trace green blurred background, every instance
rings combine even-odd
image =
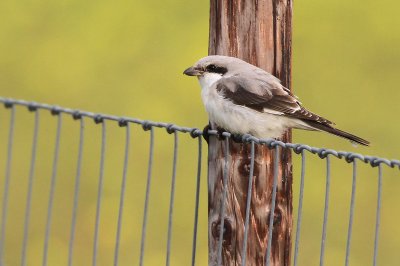
[[[174,123],[185,126],[202,128],[208,121],[199,96],[200,90],[196,80],[182,76],[183,70],[207,54],[209,1],[72,1],[4,1],[0,2],[0,95],[92,111]],[[294,4],[293,58],[293,89],[306,107],[336,122],[338,126],[371,141],[371,148],[354,147],[344,140],[320,133],[294,131],[293,141],[313,145],[398,159],[400,142],[396,142],[399,128],[397,120],[400,76],[400,29],[399,3],[395,1],[327,1],[305,0]],[[33,114],[18,108],[6,238],[5,261],[8,265],[20,265],[24,216],[32,136]],[[63,117],[61,151],[49,252],[49,265],[65,265],[67,261],[70,223],[79,127],[70,117]],[[147,166],[149,134],[132,125],[131,151],[120,253],[120,265],[138,264],[140,231]],[[155,164],[151,194],[148,234],[146,246],[145,265],[164,265],[165,259],[166,235],[173,140],[164,130],[155,130]],[[171,265],[190,265],[197,148],[197,142],[182,134],[179,140],[178,170]],[[100,127],[85,119],[86,124],[82,182],[78,215],[77,235],[74,252],[74,265],[90,265],[92,257],[93,233],[99,167]],[[56,120],[46,112],[41,112],[37,167],[34,182],[28,252],[29,265],[40,265],[42,260],[47,201],[49,189]],[[104,197],[100,228],[99,265],[112,265],[123,159],[125,131],[114,123],[107,123],[107,136]],[[302,266],[318,264],[325,179],[325,161],[308,155],[303,226],[299,258]],[[359,163],[359,171],[351,265],[369,265],[372,260],[376,199],[377,169]],[[326,265],[341,265],[344,261],[351,182],[351,165],[332,158],[332,189],[327,241]],[[382,224],[378,262],[382,265],[399,264],[400,230],[397,224],[400,217],[397,206],[400,184],[397,170],[384,168]],[[202,190],[197,265],[207,265],[207,212],[206,151],[203,160]],[[4,174],[9,113],[4,109],[0,113],[0,171]],[[300,160],[294,157],[294,198],[298,196]],[[4,175],[1,175],[0,187],[3,194]]]

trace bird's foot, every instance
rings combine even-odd
[[[224,134],[222,133],[227,132],[225,129],[218,127],[217,128],[217,139],[220,140],[224,140],[225,138],[226,137],[222,135]]]
[[[236,133],[231,135],[231,139],[236,143],[243,143],[242,139],[243,137],[243,135],[242,134],[238,134]]]
[[[202,134],[204,139],[207,143],[208,145],[209,141],[209,139],[210,133],[209,135],[209,130],[211,130],[211,128],[210,124],[207,124],[203,129],[203,134]]]
[[[212,129],[210,124],[207,124],[203,129],[203,137],[208,144],[209,142],[209,136],[210,138],[209,130],[213,130]],[[222,128],[218,127],[217,128],[216,130],[217,132],[216,136],[218,140],[220,140],[224,139],[223,133],[227,131],[226,130]]]
[[[203,130],[203,137],[208,144],[209,142],[209,136],[210,138],[209,130],[212,130],[211,125],[209,124],[205,126]],[[217,132],[216,136],[218,140],[224,140],[225,138],[226,137],[222,134],[225,132],[228,132],[224,129],[219,127],[218,126],[216,130]],[[241,141],[241,137],[239,134],[237,140],[240,141]],[[233,136],[232,134],[231,136]]]

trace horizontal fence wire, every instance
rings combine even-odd
[[[196,137],[203,135],[203,131],[197,128],[184,127],[171,123],[156,122],[147,120],[143,120],[135,118],[125,117],[91,112],[60,107],[59,106],[21,100],[0,97],[0,103],[4,104],[6,108],[11,108],[15,105],[23,106],[27,107],[30,111],[35,111],[39,109],[49,110],[54,114],[58,114],[63,113],[71,115],[74,119],[80,119],[84,117],[92,118],[97,123],[106,120],[115,121],[121,123],[132,123],[142,125],[143,129],[148,129],[152,127],[161,128],[165,128],[168,133],[178,132],[185,133],[190,133],[192,137]],[[280,147],[292,150],[298,154],[304,150],[319,156],[320,158],[324,158],[328,155],[331,155],[339,159],[343,159],[350,163],[357,159],[362,162],[369,164],[374,167],[384,164],[392,168],[397,167],[400,169],[400,160],[391,159],[393,160],[374,156],[363,155],[358,153],[343,151],[338,151],[331,149],[313,147],[308,145],[302,144],[287,143],[273,139],[260,139],[248,134],[244,134],[241,139],[242,142],[249,143],[253,140],[255,144],[265,145],[271,148]],[[215,130],[208,130],[207,135],[219,136],[222,133]],[[231,136],[231,133],[227,132],[223,132],[222,136]]]
[[[76,110],[52,105],[0,97],[0,101],[10,112],[10,116],[8,132],[7,157],[5,164],[5,172],[0,233],[0,265],[4,265],[4,250],[7,225],[11,168],[13,156],[15,117],[15,106],[26,106],[30,112],[35,113],[30,166],[28,176],[27,198],[25,204],[25,209],[21,258],[21,265],[28,265],[27,256],[27,250],[31,209],[32,193],[35,177],[39,123],[40,118],[38,110],[47,110],[57,117],[57,122],[47,210],[42,265],[46,266],[48,262],[49,239],[51,232],[53,205],[59,159],[62,122],[63,115],[80,121],[80,126],[77,163],[74,184],[71,223],[69,234],[68,253],[68,265],[72,265],[73,259],[79,194],[81,179],[85,118],[93,119],[96,124],[101,124],[100,158],[92,256],[92,265],[98,265],[98,257],[99,233],[104,181],[106,145],[107,135],[106,136],[107,121],[116,121],[120,127],[125,127],[125,149],[118,210],[113,261],[115,266],[119,264],[119,253],[121,238],[121,229],[124,206],[130,142],[130,124],[137,124],[142,126],[143,130],[148,131],[150,140],[147,167],[147,178],[145,190],[140,243],[138,247],[139,253],[139,265],[144,265],[149,207],[154,155],[154,128],[165,128],[168,133],[173,135],[172,176],[170,185],[166,253],[166,266],[171,264],[172,233],[178,157],[178,133],[189,133],[191,137],[198,139],[197,158],[196,186],[194,198],[194,213],[191,260],[191,265],[196,265],[196,251],[200,198],[200,185],[202,154],[202,135],[211,135],[224,137],[225,144],[221,202],[217,249],[217,265],[223,265],[223,247],[226,204],[229,183],[229,175],[228,171],[230,162],[229,140],[233,136],[228,132],[219,132],[215,130],[209,130],[205,132],[197,128],[183,127],[169,123],[164,123]],[[373,265],[377,265],[380,223],[381,219],[383,166],[400,168],[400,161],[348,152],[322,148],[317,148],[302,144],[285,143],[274,139],[261,139],[246,134],[241,137],[242,143],[251,143],[250,160],[250,167],[247,192],[244,232],[241,254],[242,265],[246,265],[248,242],[252,186],[255,160],[255,144],[264,145],[275,150],[274,170],[272,191],[267,234],[267,246],[265,252],[265,265],[270,265],[274,222],[274,218],[279,170],[279,160],[282,149],[289,149],[301,155],[301,170],[298,209],[294,250],[294,265],[298,265],[298,255],[300,247],[300,235],[303,212],[304,184],[307,152],[326,160],[326,181],[320,256],[320,265],[324,265],[324,259],[327,231],[331,170],[331,161],[332,156],[352,164],[353,173],[346,246],[345,265],[349,265],[350,250],[353,226],[357,173],[357,161],[362,162],[378,168],[377,200],[373,260]]]

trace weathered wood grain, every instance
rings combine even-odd
[[[210,0],[210,21],[209,54],[227,55],[237,57],[260,67],[276,75],[286,87],[291,88],[291,62],[292,0]],[[250,145],[239,144],[230,141],[229,169],[228,190],[225,205],[224,237],[222,255],[222,265],[241,265],[241,255],[244,231],[248,182],[250,166]],[[264,265],[268,238],[268,223],[269,219],[274,168],[274,156],[272,151],[263,146],[256,145],[252,195],[246,265]],[[290,259],[292,224],[292,168],[290,151],[282,150],[280,159],[279,174],[272,243],[271,265],[290,265]],[[209,199],[209,265],[217,265],[217,255],[222,193],[225,144],[214,137],[210,137],[208,161],[209,165],[208,175]],[[291,141],[291,132],[287,132],[280,138],[284,141]]]

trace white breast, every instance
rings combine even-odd
[[[202,89],[207,88],[209,88],[213,86],[218,80],[222,78],[221,74],[213,73],[205,73],[204,75],[199,77],[199,82]]]
[[[203,102],[208,113],[210,121],[216,124],[220,127],[233,133],[242,134],[250,134],[260,138],[276,138],[281,136],[288,128],[297,127],[302,124],[301,120],[288,118],[282,115],[256,111],[247,107],[237,105],[219,95],[216,90],[215,82],[222,78],[219,74],[206,74],[205,77],[200,77],[199,80],[202,90],[201,94]]]

